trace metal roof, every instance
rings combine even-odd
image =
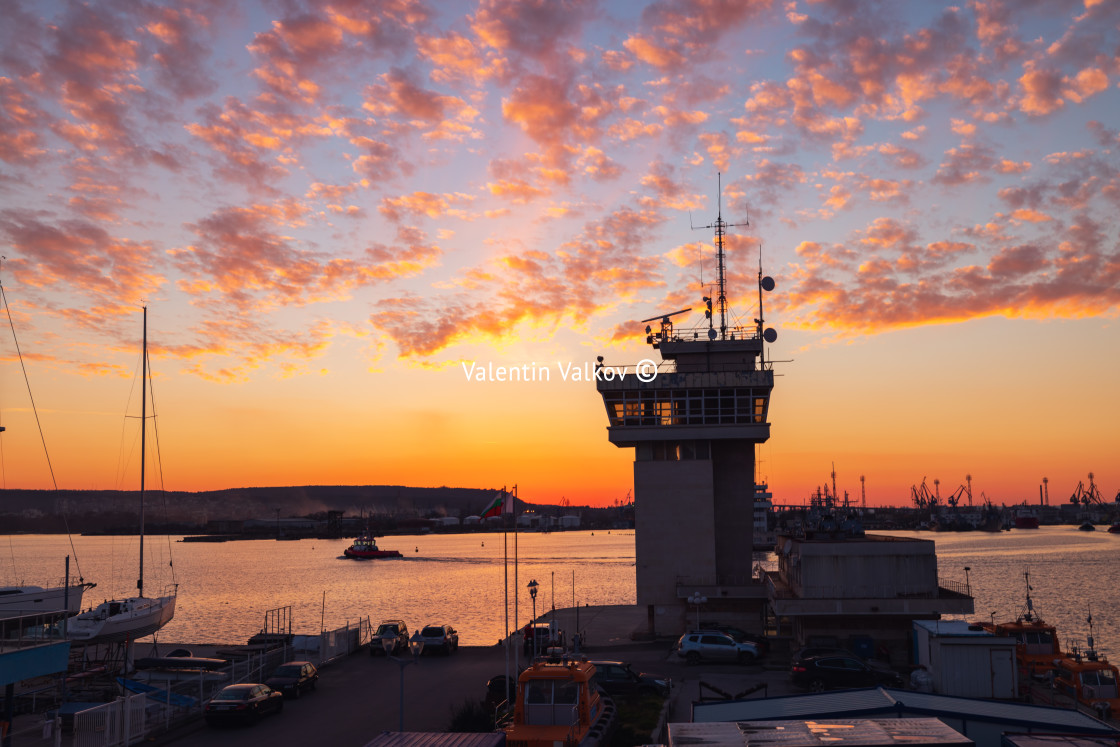
[[[996,637],[990,632],[977,625],[958,620],[913,620],[914,627],[920,627],[935,635],[946,637],[986,637],[991,638]]]
[[[505,732],[465,733],[390,732],[386,731],[381,733],[364,747],[500,747],[506,743]]]
[[[972,747],[974,742],[935,718],[902,719],[887,718],[881,719],[777,720],[767,721],[669,724],[669,747],[677,745],[698,745],[752,747],[875,747],[881,745],[904,745],[908,747]]]
[[[928,716],[1008,723],[1022,726],[1088,733],[1117,733],[1116,729],[1102,721],[1079,711],[1048,706],[930,694],[898,689],[872,688],[751,700],[692,703],[692,718],[693,722],[738,721],[843,717],[848,718],[887,714],[903,717]]]

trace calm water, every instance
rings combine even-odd
[[[166,642],[239,644],[260,629],[267,609],[291,605],[294,633],[312,633],[359,619],[400,618],[414,626],[447,620],[459,630],[463,645],[495,644],[505,628],[503,608],[503,551],[501,534],[386,536],[380,546],[403,551],[401,560],[355,561],[339,559],[349,540],[253,541],[217,543],[169,543],[165,537],[147,537],[146,588],[150,594],[171,578],[167,562],[170,552],[180,589],[176,617],[159,635]],[[1079,532],[1073,527],[1045,527],[1038,530],[997,533],[893,533],[935,540],[941,579],[964,582],[966,565],[976,605],[975,619],[1013,620],[1024,607],[1024,572],[1030,570],[1036,610],[1059,629],[1063,643],[1085,643],[1087,612],[1092,611],[1099,649],[1120,657],[1120,535]],[[592,604],[634,604],[634,534],[598,531],[518,535],[519,619],[523,625],[533,610],[525,585],[533,578],[539,583],[537,611],[571,607],[573,602]],[[99,585],[85,596],[86,605],[133,592],[137,569],[138,539],[125,537],[73,537],[83,576]],[[53,535],[0,536],[0,583],[53,583],[63,576],[63,557],[71,552],[68,537]],[[510,619],[513,626],[513,535],[509,536]]]

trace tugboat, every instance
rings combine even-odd
[[[615,720],[615,706],[610,698],[599,691],[592,681],[596,669],[589,661],[565,658],[557,662],[540,661],[525,670],[519,677],[513,722],[504,728],[508,747],[596,747],[606,744]]]
[[[358,537],[344,552],[345,557],[355,559],[372,559],[399,558],[403,555],[398,550],[382,550],[378,548],[374,535],[367,532]]]
[[[1016,639],[1016,656],[1020,672],[1032,677],[1042,678],[1055,669],[1055,661],[1063,657],[1055,627],[1044,622],[1036,613],[1030,593],[1031,589],[1029,571],[1024,574],[1026,581],[1026,599],[1024,612],[1014,621],[1003,623],[981,623],[981,627],[998,636],[1009,636]]]
[[[1095,650],[1091,611],[1087,619],[1089,626],[1088,646],[1083,654],[1076,650],[1058,661],[1054,684],[1057,690],[1074,699],[1080,704],[1092,709],[1093,713],[1103,720],[1120,713],[1120,670]]]

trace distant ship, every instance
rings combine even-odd
[[[401,553],[396,550],[382,550],[378,548],[374,535],[369,533],[365,533],[354,540],[354,541],[344,552],[345,557],[355,559],[371,559],[398,558],[402,557]]]
[[[1014,528],[1019,529],[1035,529],[1039,528],[1039,520],[1037,515],[1033,510],[1025,508],[1020,508],[1015,511],[1013,522]]]

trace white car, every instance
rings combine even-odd
[[[737,641],[729,635],[718,631],[695,631],[682,635],[676,646],[676,654],[692,665],[703,661],[730,661],[746,664],[753,663],[760,655],[759,647],[750,641]]]

